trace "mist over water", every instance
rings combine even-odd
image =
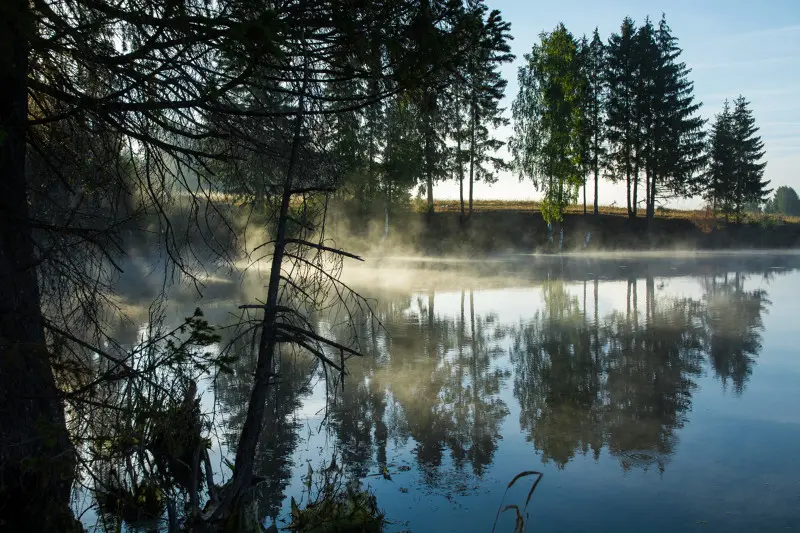
[[[350,359],[344,383],[327,387],[320,369],[310,357],[288,352],[280,357],[280,383],[270,391],[266,424],[257,452],[256,471],[267,480],[259,489],[258,511],[268,525],[287,517],[290,496],[300,497],[309,464],[317,471],[336,453],[347,475],[361,478],[373,489],[395,531],[490,531],[508,481],[525,469],[545,473],[529,507],[529,531],[774,531],[800,528],[800,463],[796,457],[800,433],[800,370],[795,329],[800,310],[800,256],[793,254],[667,254],[515,256],[476,261],[386,257],[344,269],[343,280],[372,300],[381,328],[364,319],[358,333],[363,357]],[[237,340],[234,373],[205,384],[203,407],[215,411],[215,465],[235,447],[249,396],[254,360],[249,339]],[[264,271],[252,270],[242,278],[215,272],[200,301],[190,287],[171,296],[168,304],[177,317],[199,305],[212,323],[227,323],[238,305],[263,298]],[[150,294],[141,284],[124,286],[120,294],[133,308]],[[313,317],[321,331],[336,338],[338,321],[324,315]],[[504,504],[523,504],[530,484],[510,490]],[[504,513],[497,530],[513,531],[513,515]]]

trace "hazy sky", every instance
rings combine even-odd
[[[518,90],[516,78],[523,54],[528,53],[542,31],[550,31],[561,21],[577,37],[590,35],[596,26],[604,40],[619,27],[623,18],[630,15],[638,25],[648,15],[656,24],[663,13],[684,51],[682,58],[692,70],[690,77],[695,83],[695,95],[703,104],[700,114],[709,119],[719,112],[725,98],[732,100],[742,93],[749,100],[766,146],[767,176],[773,186],[790,185],[800,191],[800,0],[765,0],[761,1],[723,0],[487,0],[488,7],[500,9],[506,21],[511,22],[512,50],[517,60],[504,68],[504,75],[509,81],[504,104],[509,118],[511,103]],[[540,195],[528,180],[520,183],[515,175],[506,174],[494,185],[476,184],[476,198],[497,199],[539,199]],[[600,204],[625,205],[625,188],[600,181]],[[446,182],[435,186],[436,198],[458,198],[458,183]],[[672,203],[676,207],[698,207],[701,202],[697,199]],[[510,126],[500,133],[505,137],[510,133]],[[592,202],[591,189],[586,197]],[[510,157],[504,148],[503,156]]]

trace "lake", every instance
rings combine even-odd
[[[374,267],[347,269],[344,279],[371,300],[376,321],[354,325],[364,357],[349,359],[344,384],[325,382],[318,366],[304,356],[285,354],[280,361],[280,383],[271,391],[267,418],[256,461],[257,473],[267,478],[260,490],[258,509],[268,524],[285,525],[290,496],[302,498],[305,474],[325,468],[334,453],[344,476],[358,477],[373,490],[394,531],[490,532],[501,504],[523,506],[535,476],[522,477],[503,495],[510,480],[529,469],[543,474],[527,508],[527,530],[549,532],[593,531],[780,531],[800,529],[800,351],[797,335],[800,315],[800,256],[759,254],[676,254],[521,256],[473,262],[400,258],[373,261]],[[251,358],[242,356],[231,376],[222,376],[204,392],[203,405],[214,411],[219,428],[216,462],[235,444],[249,393]],[[186,297],[174,305],[201,305],[211,320],[220,319],[237,304],[255,299],[263,283],[252,279],[243,283],[212,283],[205,299],[195,303]],[[323,315],[317,320],[321,331],[337,337],[339,323]],[[514,531],[514,510],[501,514],[496,531]]]

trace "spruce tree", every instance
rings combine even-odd
[[[609,88],[606,119],[607,137],[609,144],[609,164],[611,168],[611,176],[614,181],[625,179],[627,194],[627,211],[630,218],[636,217],[636,206],[632,196],[635,181],[639,178],[635,175],[636,165],[636,144],[639,137],[636,108],[637,77],[636,30],[633,20],[627,16],[623,21],[619,33],[612,34],[608,42],[606,77]]]
[[[635,38],[636,78],[634,104],[635,115],[634,172],[636,178],[633,185],[634,214],[637,210],[638,202],[638,183],[643,169],[645,177],[645,199],[646,211],[649,217],[651,185],[655,180],[655,171],[657,164],[658,126],[659,108],[664,106],[662,100],[666,97],[664,84],[659,83],[660,58],[655,38],[655,29],[648,17],[644,24],[638,28]]]
[[[705,122],[698,114],[701,104],[695,101],[693,82],[688,79],[691,70],[679,60],[682,50],[677,44],[677,40],[673,35],[663,15],[654,36],[657,49],[657,67],[651,71],[654,76],[652,99],[652,128],[650,137],[650,172],[647,213],[649,219],[653,218],[658,194],[687,197],[700,193],[702,189],[700,169],[705,166],[705,133],[703,129]]]
[[[723,214],[727,220],[732,217],[739,222],[747,204],[760,204],[765,202],[771,190],[767,189],[769,181],[763,179],[766,163],[761,161],[765,154],[764,149],[749,103],[742,95],[735,100],[732,110],[727,100],[713,125],[708,145],[709,163],[706,177],[707,187],[705,196],[715,211]]]
[[[728,99],[723,104],[723,111],[716,115],[709,137],[707,150],[709,157],[708,169],[706,175],[707,188],[704,194],[706,200],[711,206],[714,212],[721,211],[727,215],[731,210],[729,202],[731,197],[732,181],[734,174],[734,166],[733,147],[734,143],[732,123],[732,116]]]
[[[764,144],[758,134],[759,129],[755,124],[755,120],[749,103],[741,94],[734,102],[734,107],[731,115],[732,129],[734,140],[733,148],[734,170],[733,180],[734,184],[732,202],[734,215],[737,222],[741,220],[742,215],[745,205],[750,202],[762,203],[766,200],[771,190],[767,188],[770,180],[764,180],[766,162],[762,161],[765,155]]]
[[[607,79],[605,75],[606,61],[606,48],[596,28],[589,43],[582,46],[582,59],[581,64],[584,78],[583,121],[582,133],[585,138],[583,142],[585,157],[585,170],[593,173],[594,179],[594,202],[593,209],[594,215],[598,214],[598,199],[599,179],[606,157],[606,136],[605,109],[608,93]],[[584,174],[584,214],[585,212],[585,201],[586,177]]]
[[[421,173],[423,162],[419,148],[421,144],[420,133],[418,126],[418,112],[413,99],[407,93],[395,97],[389,101],[386,107],[386,125],[381,170],[381,182],[385,206],[385,230],[388,234],[391,215],[394,206],[408,199],[410,190],[416,185],[417,180]]]
[[[469,115],[469,205],[468,216],[472,214],[474,181],[483,181],[491,183],[497,180],[495,172],[507,168],[507,163],[495,154],[505,143],[492,135],[492,131],[509,123],[498,103],[503,98],[507,81],[502,76],[499,69],[502,64],[512,61],[514,57],[510,52],[510,24],[502,20],[499,10],[493,10],[486,16],[487,9],[482,0],[468,0],[468,14],[476,19],[478,32],[475,48],[468,61]]]

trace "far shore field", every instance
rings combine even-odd
[[[601,206],[597,216],[592,214],[592,206],[587,206],[587,215],[583,214],[583,205],[570,206],[565,213],[563,224],[554,224],[553,246],[549,242],[547,228],[536,203],[531,201],[478,200],[473,203],[473,214],[468,220],[462,220],[459,201],[455,200],[440,200],[435,202],[435,211],[431,216],[423,211],[424,205],[418,203],[409,211],[393,214],[390,220],[389,236],[383,238],[385,218],[377,216],[368,221],[350,222],[349,235],[343,239],[351,248],[360,249],[375,247],[428,255],[481,255],[508,252],[556,252],[561,229],[564,235],[563,249],[571,251],[587,249],[598,250],[707,250],[800,248],[800,217],[787,217],[754,213],[747,214],[742,222],[726,221],[708,211],[694,211],[658,209],[654,221],[646,221],[644,209],[640,209],[635,219],[628,218],[625,208]],[[587,233],[592,234],[585,248]]]

